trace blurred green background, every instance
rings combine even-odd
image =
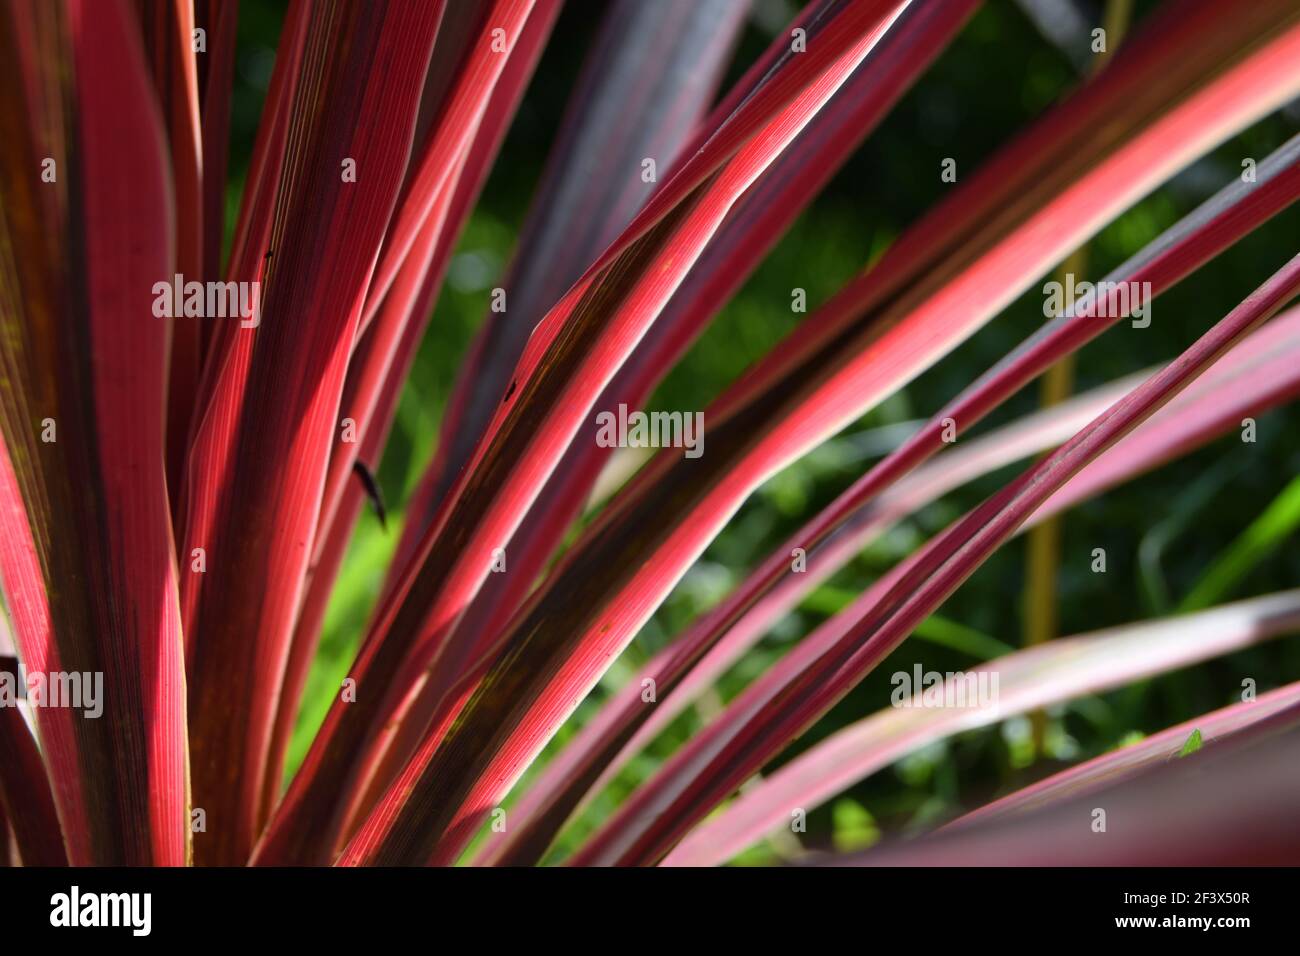
[[[798,221],[656,393],[653,408],[701,409],[803,318],[790,312],[790,288],[806,288],[811,310],[867,264],[950,187],[938,178],[940,158],[955,156],[959,172],[970,171],[1078,82],[1076,70],[1010,0],[991,0]],[[385,534],[371,514],[363,515],[330,609],[290,760],[295,767],[346,671],[400,529],[400,511],[437,441],[438,424],[458,368],[507,262],[576,76],[605,5],[601,0],[569,0],[462,240],[402,402],[378,478],[397,519]],[[1072,634],[1169,613],[1216,560],[1291,482],[1300,459],[1293,408],[1259,417],[1257,443],[1243,445],[1236,433],[1070,512],[1064,519],[1059,580],[1061,634]],[[1300,644],[1284,639],[1199,666],[1051,710],[1044,753],[1036,753],[1024,718],[957,736],[883,770],[809,816],[806,849],[857,849],[890,832],[931,825],[1056,769],[1239,699],[1242,678],[1254,677],[1261,692],[1300,678]],[[928,416],[1042,323],[1042,297],[1037,285],[971,340],[845,432],[772,479],[745,506],[670,597],[555,742],[561,744],[601,697],[742,579],[743,573],[860,475],[879,456],[882,429]],[[931,535],[1020,472],[1020,463],[973,483],[918,513],[863,553],[781,622],[709,696],[684,714],[610,787],[560,842],[569,848],[714,712],[803,636]],[[1136,330],[1123,323],[1078,353],[1077,391],[1174,357],[1296,252],[1300,212],[1292,208],[1159,299],[1150,329]],[[1026,541],[1018,537],[1001,550],[939,610],[947,641],[912,637],[776,763],[888,703],[894,670],[963,670],[986,658],[991,647],[1021,643]],[[1098,279],[1239,173],[1243,157],[1263,158],[1297,131],[1296,113],[1283,111],[1229,142],[1126,213],[1091,242],[1089,278]],[[277,0],[241,0],[228,219],[234,219],[283,14]],[[1300,577],[1300,554],[1290,547],[1288,518],[1267,527],[1279,544],[1245,562],[1242,576],[1223,600],[1292,587]],[[792,4],[762,2],[742,37],[728,77],[735,79],[795,10]],[[1030,387],[971,433],[981,433],[1037,408],[1037,387]],[[799,848],[781,839],[748,851],[740,862],[775,862]],[[1107,551],[1107,574],[1088,569],[1094,547]],[[1138,21],[1156,4],[1139,2]]]

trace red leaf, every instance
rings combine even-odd
[[[62,64],[33,83],[31,72],[5,77],[4,164],[0,177],[6,246],[15,258],[15,280],[0,284],[5,328],[0,351],[7,374],[0,392],[0,418],[7,454],[0,466],[5,544],[0,562],[22,658],[30,673],[74,672],[91,685],[111,688],[98,715],[68,708],[40,708],[37,718],[69,857],[72,864],[182,864],[188,852],[185,714],[176,572],[163,463],[164,399],[168,344],[165,328],[152,313],[152,285],[171,271],[174,239],[171,175],[165,160],[161,127],[133,17],[121,0],[106,0],[59,7],[4,6],[16,29],[0,30],[0,43],[31,42],[22,55],[0,54],[5,70],[17,70],[39,41],[42,64]],[[41,182],[42,155],[55,159],[56,180]]]
[[[559,12],[559,2],[541,0],[527,20],[497,83],[491,88],[488,106],[475,134],[463,170],[454,177],[454,194],[441,226],[432,224],[438,243],[429,258],[408,255],[374,322],[360,337],[352,356],[341,402],[344,414],[357,422],[362,460],[375,463],[383,450],[401,392],[432,314],[433,304],[458,235],[484,183]],[[327,603],[364,497],[351,476],[357,445],[338,445],[333,449],[307,587],[296,626],[277,717],[266,796],[268,811],[279,796],[280,772],[307,676],[316,650]],[[412,300],[407,285],[418,275],[423,283]],[[453,34],[452,41],[463,45],[467,37]],[[435,61],[444,38],[440,32]],[[424,99],[434,78],[432,68]],[[395,289],[408,289],[396,296]]]
[[[221,258],[224,235],[226,174],[228,165],[230,113],[239,0],[195,0],[195,25],[207,32],[207,52],[197,60],[201,111],[201,128],[203,184],[203,279],[208,280],[222,278]]]
[[[1175,360],[1097,418],[1062,447],[949,528],[797,648],[730,705],[724,713],[674,757],[614,815],[572,861],[577,864],[631,864],[655,862],[674,845],[686,829],[834,703],[893,648],[1056,490],[1194,380],[1250,329],[1267,319],[1300,288],[1299,255]]]
[[[533,326],[620,233],[643,204],[653,186],[641,179],[643,157],[653,158],[666,174],[712,97],[717,78],[743,20],[744,5],[727,0],[687,0],[649,5],[637,0],[621,0],[611,6],[573,93],[516,249],[512,265],[500,286],[508,292],[508,309],[488,312],[459,376],[440,430],[445,438],[412,501],[393,567],[400,570],[433,520],[437,507],[473,452],[506,389]]]
[[[786,228],[964,23],[976,4],[961,1],[909,7],[825,107],[737,203],[692,270],[634,352],[602,394],[593,410],[616,412],[619,403],[639,409],[662,378],[768,252]],[[589,442],[574,442],[509,544],[511,574],[490,576],[457,627],[480,636],[469,656],[470,665],[481,659],[518,608],[590,494],[611,450]],[[588,427],[596,429],[596,414],[591,414]]]
[[[238,329],[222,361],[189,459],[182,604],[193,655],[189,666],[193,731],[191,738],[195,800],[214,824],[195,844],[199,863],[245,863],[259,829],[274,716],[318,515],[345,371],[372,272],[409,156],[422,85],[442,5],[393,2],[361,6],[340,1],[310,4],[302,75],[294,88],[287,141],[292,146],[279,187],[259,326]],[[355,182],[345,178],[347,160],[355,163]],[[201,549],[206,571],[195,568],[196,549]]]
[[[783,71],[751,98],[719,135],[659,192],[635,223],[537,327],[516,373],[519,386],[502,406],[477,453],[476,462],[444,505],[446,519],[436,522],[421,547],[420,565],[382,607],[351,676],[383,693],[407,665],[424,666],[489,571],[492,551],[508,536],[554,466],[596,397],[667,299],[729,207],[852,70],[882,32],[894,5],[872,0],[859,0],[824,27],[814,48],[794,59],[789,76],[818,78],[800,93]],[[345,706],[335,704],[284,804],[300,835],[337,832],[341,822],[329,802],[343,780],[350,778],[357,755],[379,729],[376,718],[394,705],[373,696]],[[464,650],[463,645],[451,649],[452,660]],[[762,111],[781,108],[774,117]]]
[[[808,812],[856,782],[928,744],[959,732],[1000,722],[1012,716],[1083,695],[1098,693],[1218,656],[1293,631],[1300,623],[1300,591],[1288,591],[1191,615],[1131,624],[1087,635],[1059,639],[997,659],[952,679],[939,692],[967,694],[978,686],[991,691],[990,700],[956,697],[957,705],[922,706],[922,687],[913,685],[912,698],[849,725],[772,773],[690,834],[664,859],[664,866],[709,866],[721,864],[787,822],[794,808]],[[1269,708],[1258,708],[1253,714],[1261,717]]]
[[[166,2],[137,6],[145,50],[162,110],[170,149],[171,166],[176,193],[176,222],[177,236],[174,269],[165,275],[180,273],[187,281],[207,279],[204,269],[204,192],[198,78],[193,46],[194,12],[192,3]],[[167,470],[169,488],[178,487],[184,463],[201,366],[202,336],[199,319],[181,314],[170,318],[172,347],[168,379]]]
[[[449,403],[440,431],[446,437],[412,497],[384,592],[395,586],[501,399],[537,315],[545,312],[624,228],[649,192],[639,175],[643,156],[656,157],[658,168],[668,170],[711,96],[717,72],[739,26],[743,6],[726,0],[703,3],[680,0],[666,8],[627,0],[612,8],[574,93],[503,288],[509,291],[509,309],[487,314]],[[458,627],[478,637],[466,653],[471,663],[517,608],[589,492],[608,450],[575,442],[509,543],[511,573],[488,578]],[[728,288],[713,301],[725,300],[781,230],[751,216],[732,224],[740,208],[770,210],[785,225],[813,192],[806,180],[820,182],[833,171],[831,147],[805,132],[762,179],[775,178],[786,193],[805,189],[802,201],[784,196],[780,190],[749,190],[695,267],[727,278]],[[711,315],[708,306],[688,310],[687,303],[698,300],[689,277],[602,397],[626,391],[628,376],[641,368],[636,390],[643,396]],[[405,714],[389,714],[389,724],[401,723],[371,781],[357,781],[380,793],[416,746],[446,689],[414,672],[406,683],[423,685]],[[838,111],[843,126],[868,114],[888,92],[865,97],[861,80],[838,91],[837,101],[859,94],[857,109]],[[858,141],[868,130],[860,121],[841,140]],[[650,339],[663,343],[647,361]]]
[[[512,861],[537,858],[587,789],[606,781],[637,742],[643,743],[687,704],[674,689],[689,671],[691,688],[698,691],[739,657],[771,622],[837,569],[896,516],[929,499],[934,480],[920,472],[890,493],[888,486],[934,453],[948,447],[943,440],[946,421],[959,422],[964,432],[1052,363],[1121,320],[1119,316],[1100,317],[1096,308],[1049,323],[930,418],[921,429],[779,547],[726,599],[651,662],[543,775],[512,815],[516,823],[496,851]],[[1235,181],[1106,277],[1103,283],[1150,282],[1153,298],[1300,196],[1300,138],[1295,138],[1259,165],[1261,177],[1254,185]],[[653,678],[659,702],[653,709],[643,706],[640,681]],[[792,573],[791,556],[796,547],[805,551],[807,572]],[[938,488],[946,491],[954,474],[940,461]],[[995,460],[1002,464],[1021,457],[995,445]],[[1237,402],[1219,402],[1218,410],[1240,409]],[[1137,456],[1150,467],[1159,459]],[[964,459],[978,447],[955,453]],[[1149,440],[1142,447],[1154,452],[1157,446]],[[1276,381],[1276,376],[1251,382]],[[1247,396],[1237,389],[1234,399]]]
[[[451,176],[456,157],[464,155],[488,104],[491,91],[508,61],[507,52],[517,42],[536,0],[491,0],[492,6],[483,22],[485,29],[475,40],[472,55],[461,65],[452,95],[398,208],[371,286],[362,331],[369,324]]]
[[[506,648],[441,747],[436,719],[412,766],[397,780],[343,858],[348,862],[421,861],[435,839],[443,862],[468,840],[480,815],[494,805],[752,488],[939,358],[991,317],[1077,242],[1196,154],[1300,89],[1300,78],[1286,65],[1300,50],[1295,11],[1283,5],[1250,8],[1258,21],[1233,21],[1229,31],[1210,3],[1195,1],[1153,24],[1121,52],[1101,75],[965,183],[950,200],[903,238],[867,276],[849,287],[709,410],[711,453],[696,461],[660,455],[615,502],[519,613],[498,646]],[[471,564],[436,578],[444,582],[489,557],[450,538],[439,543],[439,559]],[[470,478],[502,482],[501,476],[476,471]],[[552,441],[552,427],[530,426]],[[473,686],[469,678],[448,699]]]
[[[1203,866],[1291,865],[1300,854],[1300,830],[1294,826],[1294,808],[1300,797],[1300,777],[1293,771],[1300,758],[1300,707],[1294,703],[1186,757],[1160,761],[1113,785],[1011,817],[990,819],[967,827],[950,828],[908,844],[888,846],[854,857],[835,858],[836,865],[926,866],[943,865],[1021,866]],[[1104,832],[1095,829],[1098,808],[1105,810]]]
[[[0,866],[7,865],[8,852],[7,837],[12,822],[14,843],[25,866],[67,866],[67,861],[56,811],[45,769],[35,743],[20,710],[11,703],[0,704],[0,832]],[[17,658],[5,657],[0,647],[0,680],[11,679],[15,690],[18,686]]]
[[[1067,798],[1091,795],[1108,786],[1131,777],[1143,769],[1166,761],[1176,754],[1194,731],[1200,731],[1206,747],[1212,746],[1215,740],[1236,734],[1285,711],[1294,713],[1300,702],[1300,681],[1272,691],[1254,700],[1237,703],[1151,735],[1046,778],[968,813],[943,827],[942,831],[958,830],[970,825],[1021,813],[1030,809],[1055,803]]]

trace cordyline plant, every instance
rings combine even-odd
[[[754,781],[1017,531],[1203,444],[1300,392],[1300,261],[1279,251],[1275,274],[1226,315],[1184,315],[1202,336],[1172,361],[963,442],[966,432],[1044,371],[1137,311],[1300,197],[1300,142],[1291,142],[1230,183],[972,382],[655,656],[514,794],[527,769],[749,495],[770,476],[848,426],[962,343],[1118,215],[1212,148],[1300,94],[1300,7],[1291,1],[1168,0],[1113,45],[1074,90],[980,167],[949,176],[946,196],[703,411],[699,445],[661,449],[606,500],[592,495],[611,458],[601,414],[638,408],[802,210],[978,9],[977,0],[812,0],[729,90],[718,89],[748,10],[744,0],[612,0],[507,272],[461,371],[360,648],[303,762],[282,790],[286,754],[333,588],[450,258],[558,16],[560,0],[303,0],[290,2],[227,255],[223,219],[237,7],[232,0],[0,0],[0,555],[8,686],[23,673],[28,705],[0,707],[1,858],[34,865],[534,864],[620,768],[807,594],[895,523],[969,479],[1026,458],[1026,469],[806,636],[655,771],[564,861],[600,865],[721,863],[879,768],[944,735],[1192,664],[1296,629],[1300,592],[1292,591],[1031,647],[990,661],[974,674],[998,678],[996,700],[960,710],[893,707],[850,726]],[[1183,862],[1192,826],[1201,863],[1296,859],[1295,777],[1269,769],[1297,758],[1300,686],[1290,685],[1100,757],[918,840],[871,852],[856,862]],[[1115,840],[1083,841],[1077,821],[1104,805],[1125,808]],[[102,676],[102,693],[71,707],[52,692]],[[1184,776],[1199,763],[1219,768],[1191,795]],[[1193,730],[1202,750],[1171,763]]]

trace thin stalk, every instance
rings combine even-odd
[[[1055,639],[1058,635],[1058,580],[1061,546],[1061,516],[1054,516],[1031,530],[1027,537],[1026,573],[1024,599],[1024,647],[1031,647]],[[1108,0],[1103,17],[1105,45],[1092,62],[1091,72],[1095,74],[1101,70],[1121,43],[1131,21],[1132,0]],[[1071,351],[1046,371],[1040,383],[1040,407],[1045,409],[1064,402],[1073,393],[1075,377],[1075,354]],[[1089,260],[1088,247],[1084,244],[1068,255],[1054,277],[1068,293],[1064,303],[1067,308],[1073,304],[1073,284],[1067,281],[1067,275],[1081,276],[1087,272]],[[1034,755],[1043,753],[1047,727],[1047,713],[1041,709],[1029,714]]]

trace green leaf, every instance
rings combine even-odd
[[[881,834],[873,815],[857,801],[844,797],[832,805],[833,839],[836,849],[842,852],[864,849],[873,845],[879,841]]]
[[[1300,476],[1290,482],[1255,520],[1218,557],[1181,602],[1180,610],[1190,611],[1212,606],[1228,597],[1244,577],[1265,560],[1292,534],[1300,523]]]

